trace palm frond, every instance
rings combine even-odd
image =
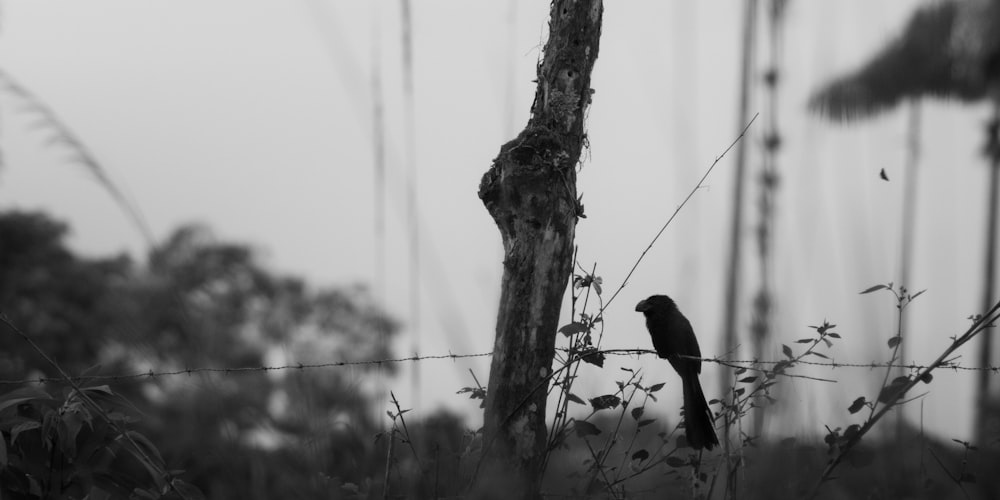
[[[834,80],[812,96],[809,103],[811,110],[836,121],[848,121],[867,118],[895,107],[904,99],[927,96],[958,99],[965,101],[977,100],[985,96],[986,86],[983,80],[965,71],[958,71],[959,61],[969,59],[955,52],[952,40],[961,6],[955,2],[941,2],[919,9],[911,18],[902,35],[885,47],[857,71]]]

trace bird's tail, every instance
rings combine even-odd
[[[710,450],[719,443],[714,427],[712,413],[705,398],[699,379],[695,372],[689,376],[683,378],[685,425],[686,436],[689,444],[696,449],[704,448]]]

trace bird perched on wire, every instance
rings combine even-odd
[[[691,324],[679,310],[672,299],[664,295],[654,295],[637,303],[635,310],[644,314],[653,345],[659,357],[667,359],[682,379],[686,437],[689,444],[696,449],[704,448],[710,450],[720,443],[714,430],[713,417],[703,392],[699,379],[701,368],[701,360],[681,357],[686,356],[701,357],[700,349]]]

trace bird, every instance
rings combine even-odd
[[[693,329],[687,318],[681,313],[673,300],[665,295],[654,295],[636,304],[635,311],[643,313],[653,345],[659,357],[667,359],[671,365],[681,378],[683,389],[683,404],[685,420],[685,432],[688,443],[694,448],[711,450],[719,441],[714,429],[712,413],[705,398],[699,379],[701,368],[701,360],[681,357],[686,356],[701,357],[701,352]]]

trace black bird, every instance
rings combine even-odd
[[[713,424],[713,417],[703,392],[699,379],[701,368],[701,360],[680,357],[685,356],[701,357],[700,349],[691,324],[679,310],[673,300],[664,295],[654,295],[636,304],[635,310],[644,314],[647,328],[650,334],[655,349],[660,358],[666,358],[682,379],[686,437],[689,444],[696,449],[704,448],[710,450],[719,443]]]

